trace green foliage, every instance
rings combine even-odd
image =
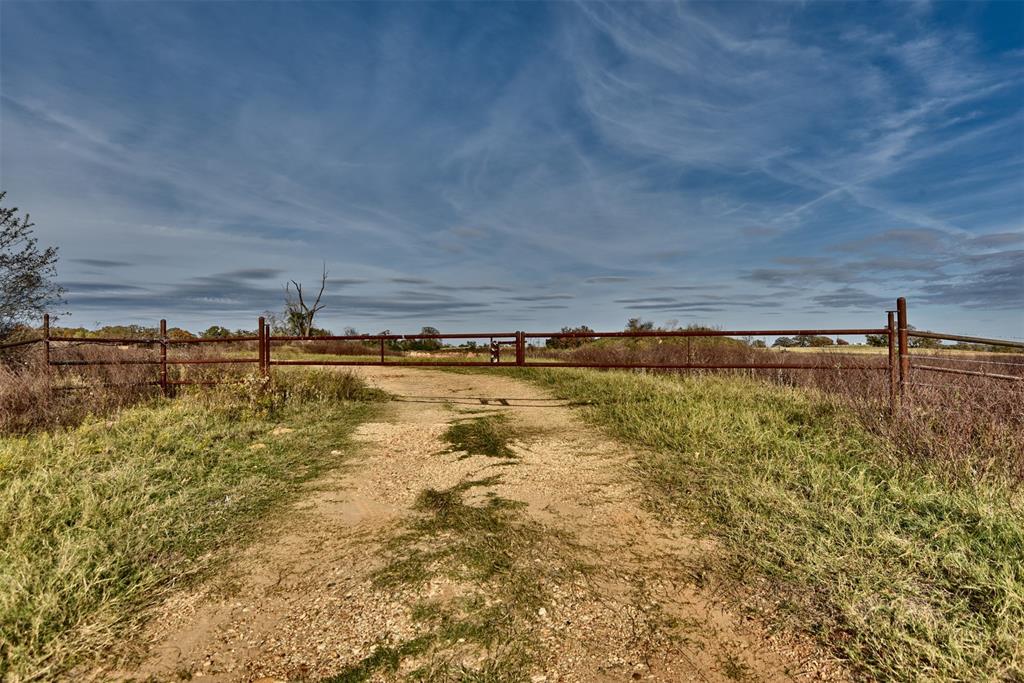
[[[888,335],[884,334],[869,334],[865,336],[867,345],[874,347],[887,347],[889,342],[888,339]]]
[[[822,347],[834,345],[832,339],[828,337],[820,335],[797,335],[794,339],[796,343],[796,346],[805,348],[814,347]]]
[[[230,330],[224,327],[217,325],[212,325],[200,334],[200,337],[205,338],[223,338],[233,336]]]
[[[626,332],[642,332],[653,331],[655,328],[654,323],[650,321],[645,321],[637,317],[628,319],[625,329]]]
[[[545,341],[545,347],[552,349],[564,349],[577,348],[585,344],[593,342],[596,338],[584,337],[571,337],[569,338],[550,338]],[[585,334],[594,332],[590,327],[584,325],[577,327],[562,327],[560,331],[563,333],[581,333]]]
[[[8,208],[0,205],[0,341],[21,325],[40,318],[49,307],[62,303],[64,291],[56,282],[57,249],[53,247],[40,249],[28,213],[19,218],[17,207]],[[4,201],[7,192],[0,191],[0,202]]]

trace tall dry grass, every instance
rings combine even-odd
[[[1024,484],[1024,381],[944,373],[913,367],[898,411],[889,411],[889,378],[886,355],[847,353],[832,350],[819,353],[794,353],[753,348],[732,339],[694,338],[689,347],[681,340],[661,343],[649,340],[591,344],[560,354],[563,359],[575,362],[619,364],[790,364],[800,369],[651,370],[647,372],[692,375],[712,373],[746,377],[777,385],[813,390],[853,411],[868,429],[893,444],[891,457],[919,461],[955,478],[1002,477]],[[996,373],[1024,378],[1024,354],[983,354],[914,350],[911,364]]]
[[[159,347],[125,346],[75,342],[51,344],[51,362],[87,362],[87,365],[46,365],[41,344],[22,347],[0,354],[0,433],[22,433],[78,424],[90,416],[107,415],[128,406],[160,397],[159,364],[134,364],[130,362],[159,360]],[[179,366],[172,363],[168,367],[168,382],[217,382],[239,380],[254,369],[254,363],[214,364]],[[210,360],[229,356],[228,349],[237,352],[237,348],[216,344],[204,344],[170,348],[168,359]]]

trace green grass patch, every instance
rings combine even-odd
[[[175,587],[204,573],[227,555],[222,548],[251,537],[269,511],[300,494],[304,483],[342,463],[344,456],[330,455],[331,450],[352,451],[347,439],[356,425],[373,414],[375,394],[356,378],[342,373],[295,373],[281,373],[276,384],[264,391],[261,380],[137,406],[106,420],[93,420],[69,430],[0,439],[0,679],[53,678],[99,653],[116,648],[141,619],[140,610],[166,596]]]
[[[614,436],[645,449],[633,465],[650,505],[662,515],[718,539],[717,550],[695,574],[709,573],[749,597],[754,585],[769,586],[760,593],[769,617],[811,635],[848,662],[857,674],[884,680],[1015,680],[1024,676],[1024,511],[1019,491],[996,481],[949,481],[919,461],[901,463],[888,444],[871,435],[841,407],[814,394],[737,378],[644,376],[635,374],[540,370],[517,374],[543,385],[562,398],[590,405],[583,414]]]
[[[493,414],[459,420],[450,425],[441,437],[449,446],[448,452],[463,452],[465,457],[480,455],[497,458],[515,458],[516,454],[509,446],[509,442],[515,437],[516,433],[508,417],[503,414]]]
[[[406,643],[381,645],[388,654],[378,654],[381,649],[327,681],[365,680],[378,671],[394,673],[404,657],[417,656],[416,666],[408,678],[419,681],[519,681],[528,679],[536,645],[532,640],[532,625],[547,596],[547,586],[589,569],[577,556],[577,547],[569,537],[523,517],[521,503],[497,496],[493,491],[477,492],[472,501],[465,498],[474,490],[500,483],[500,476],[465,481],[447,489],[427,489],[419,495],[413,507],[418,514],[385,547],[386,564],[373,577],[378,589],[413,590],[442,575],[467,588],[468,592],[448,601],[421,601],[412,606],[410,614],[424,632]],[[479,666],[464,666],[460,655],[470,650],[483,655]]]

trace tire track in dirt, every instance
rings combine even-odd
[[[422,490],[447,489],[465,481],[500,474],[500,479],[472,497],[489,493],[523,504],[522,517],[575,538],[574,550],[592,567],[585,577],[544,577],[546,601],[522,631],[532,650],[530,681],[713,680],[775,680],[841,678],[843,672],[821,665],[812,649],[769,637],[755,623],[741,619],[695,586],[690,569],[712,546],[656,521],[639,505],[639,495],[628,472],[632,451],[583,424],[570,406],[523,382],[496,375],[466,375],[416,369],[360,368],[370,382],[396,396],[382,421],[362,425],[355,434],[363,453],[317,485],[281,527],[241,553],[223,574],[161,606],[145,638],[150,645],[141,665],[116,675],[123,679],[175,680],[189,677],[220,681],[319,680],[366,661],[385,643],[406,643],[425,632],[410,612],[414,601],[447,600],[482,589],[440,576],[406,590],[383,589],[372,578],[386,562],[385,544],[400,532]],[[445,452],[442,434],[455,419],[490,413],[505,414],[523,438],[514,444],[515,462],[498,463],[492,458]],[[450,660],[476,671],[494,654],[459,643],[438,645]],[[410,655],[395,672],[369,669],[369,680],[399,680],[424,658]],[[534,561],[558,563],[563,558],[552,556]]]

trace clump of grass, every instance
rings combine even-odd
[[[426,631],[415,639],[392,650],[402,655],[396,659],[361,661],[338,676],[352,675],[355,671],[367,672],[368,663],[394,672],[403,657],[417,655],[428,657],[410,676],[413,680],[517,681],[526,679],[535,646],[531,641],[530,627],[547,596],[547,583],[587,571],[571,538],[525,518],[520,511],[525,505],[487,492],[474,504],[464,499],[471,490],[500,483],[500,476],[464,481],[448,489],[427,489],[419,495],[413,508],[420,513],[403,532],[390,540],[386,547],[387,564],[374,575],[376,586],[387,589],[415,588],[441,575],[476,588],[468,595],[448,603],[422,602],[415,604],[410,614]],[[446,653],[473,646],[487,655],[478,667],[467,668]],[[331,680],[362,680],[343,677]]]
[[[281,372],[275,374],[270,389],[280,394],[282,401],[321,402],[379,400],[385,396],[382,391],[369,387],[363,379],[352,373],[327,370],[305,370],[297,372]]]
[[[465,502],[464,494],[473,488],[494,485],[500,481],[499,475],[476,480],[466,480],[445,490],[427,489],[418,496],[413,508],[421,513],[406,532],[397,536],[389,545],[391,562],[375,576],[377,586],[398,586],[424,582],[440,570],[454,577],[480,583],[501,575],[503,582],[513,579],[528,585],[527,576],[512,571],[523,557],[542,544],[545,534],[539,525],[520,518],[517,511],[525,505],[487,492],[481,505],[472,505]],[[536,590],[529,590],[520,597],[531,602],[539,599]]]
[[[516,433],[507,416],[503,414],[495,414],[461,420],[451,424],[441,437],[450,447],[447,452],[463,452],[465,457],[480,455],[497,458],[515,459],[516,455],[508,443],[515,437]]]
[[[340,462],[330,451],[344,446],[354,426],[371,414],[374,406],[367,401],[311,401],[316,392],[291,392],[272,412],[259,405],[264,388],[242,385],[186,394],[176,400],[161,400],[124,410],[112,419],[89,419],[75,429],[0,438],[0,680],[53,679],[97,653],[121,646],[122,636],[139,623],[141,609],[165,596],[174,586],[202,574],[226,555],[218,549],[249,537],[270,510],[299,494],[304,483]],[[336,382],[354,396],[361,395],[357,380],[341,377],[323,382]],[[270,434],[282,422],[294,428],[293,433]]]
[[[735,589],[737,598],[750,597],[753,584],[767,586],[760,596],[768,617],[811,634],[863,676],[887,680],[915,680],[922,676],[944,680],[1015,679],[1024,673],[1024,512],[1020,490],[998,478],[953,480],[938,474],[927,461],[899,458],[891,443],[870,433],[849,409],[814,392],[773,386],[742,378],[643,376],[633,374],[546,370],[528,375],[564,398],[591,404],[584,415],[616,436],[644,448],[633,467],[651,505],[659,514],[719,539],[716,553],[709,559],[716,579]]]

